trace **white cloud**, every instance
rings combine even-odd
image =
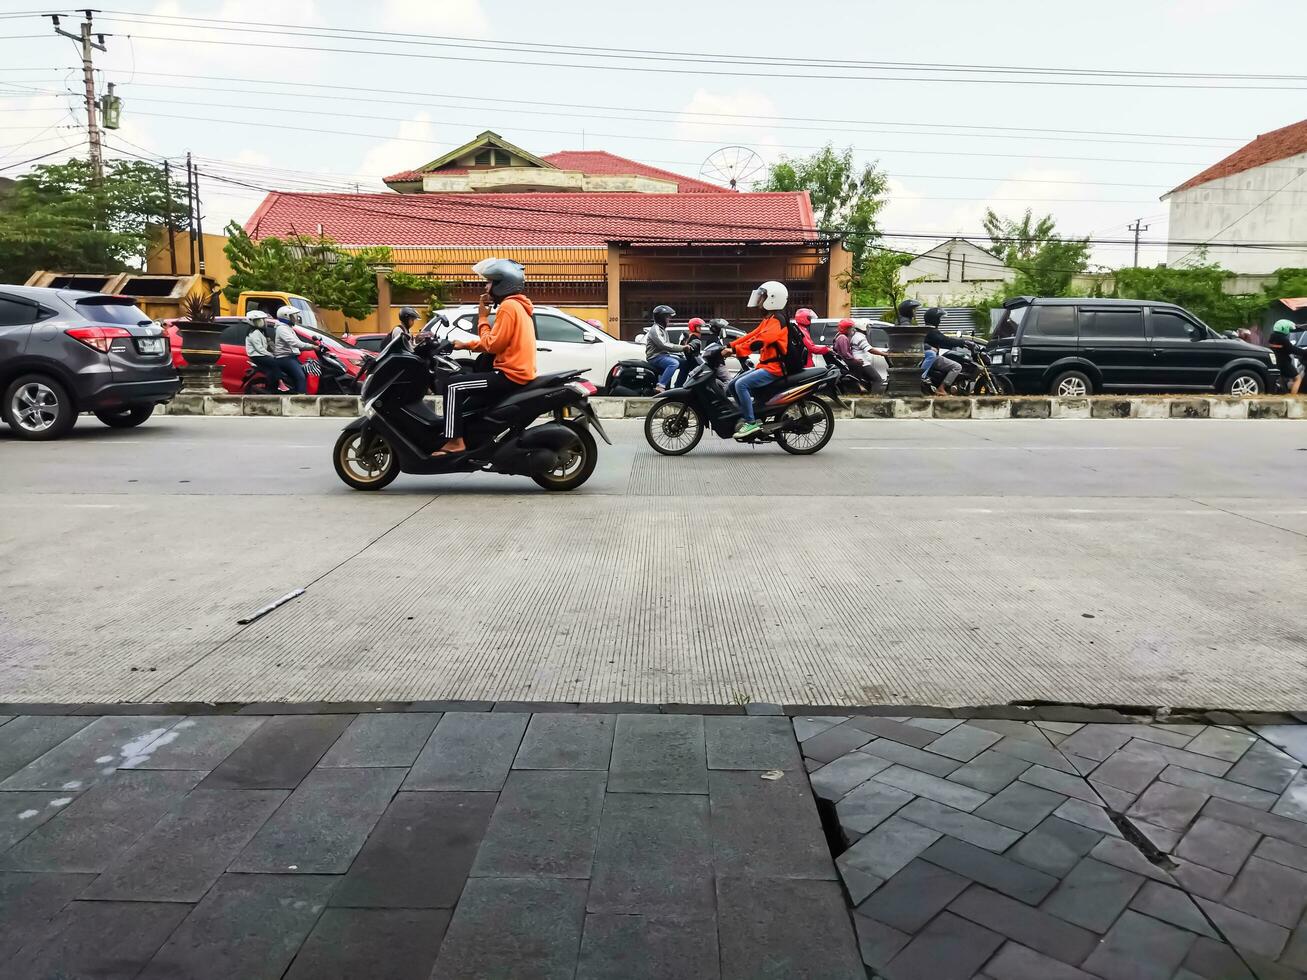
[[[489,33],[488,20],[479,0],[424,0],[418,3],[411,0],[383,0],[375,14],[376,30],[395,31],[413,34],[423,33],[467,37],[480,37]]]
[[[438,144],[434,125],[429,114],[423,111],[398,126],[397,139],[392,139],[376,144],[365,153],[357,169],[357,173],[382,177],[404,170],[416,169],[440,154],[441,150]],[[413,140],[431,141],[427,147]]]

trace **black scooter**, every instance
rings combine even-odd
[[[739,409],[715,374],[718,366],[722,364],[726,353],[721,343],[704,347],[700,364],[689,374],[683,387],[660,393],[646,418],[644,429],[649,446],[663,455],[676,456],[690,452],[698,443],[709,425],[719,438],[732,439],[740,418]],[[754,444],[776,442],[784,451],[799,455],[813,454],[824,448],[834,434],[834,413],[828,404],[817,395],[823,391],[843,408],[836,385],[840,379],[837,368],[811,368],[786,376],[754,393],[755,414],[762,425],[758,432],[740,442]]]
[[[346,425],[332,452],[336,472],[343,482],[355,490],[380,490],[402,473],[439,474],[481,471],[528,476],[546,490],[567,491],[583,485],[593,472],[599,455],[590,428],[611,444],[587,398],[597,391],[577,370],[541,375],[519,391],[488,407],[475,408],[464,414],[467,452],[432,458],[445,442],[445,419],[428,408],[423,399],[442,382],[467,371],[469,366],[449,356],[453,349],[447,323],[437,316],[424,329],[415,343],[400,335],[392,339],[369,368],[363,387],[364,415]],[[534,424],[540,416],[551,416],[550,421]]]

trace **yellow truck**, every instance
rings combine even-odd
[[[292,293],[280,291],[252,291],[242,291],[234,304],[230,303],[223,297],[224,315],[244,316],[255,310],[263,310],[271,317],[275,317],[278,309],[289,304],[300,312],[303,325],[312,329],[328,332],[333,332],[324,321],[323,311],[305,297]]]

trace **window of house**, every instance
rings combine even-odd
[[[1027,328],[1024,336],[1048,338],[1076,339],[1076,309],[1072,306],[1042,306],[1037,308],[1037,312],[1032,325]]]
[[[475,164],[481,166],[509,166],[512,158],[505,152],[493,148],[489,148],[478,152],[474,158]]]
[[[537,340],[542,341],[568,343],[584,343],[585,331],[579,326],[561,318],[546,314],[536,315],[536,326]]]
[[[1198,330],[1197,326],[1187,319],[1176,313],[1172,312],[1154,310],[1151,315],[1153,338],[1161,340],[1190,340]]]
[[[1145,337],[1143,314],[1142,310],[1081,311],[1080,337],[1086,339],[1141,340]]]

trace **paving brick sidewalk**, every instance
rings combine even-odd
[[[603,980],[864,976],[850,917],[788,717],[501,711],[497,710],[253,716],[0,716],[0,975],[8,979],[106,977],[328,980],[332,978],[583,978]]]
[[[897,980],[1084,980],[1276,980],[1307,975],[1307,944],[1307,725],[1109,724],[970,719],[813,716],[793,720],[814,790],[832,810],[845,840],[837,863],[851,899],[863,959],[874,975]]]

